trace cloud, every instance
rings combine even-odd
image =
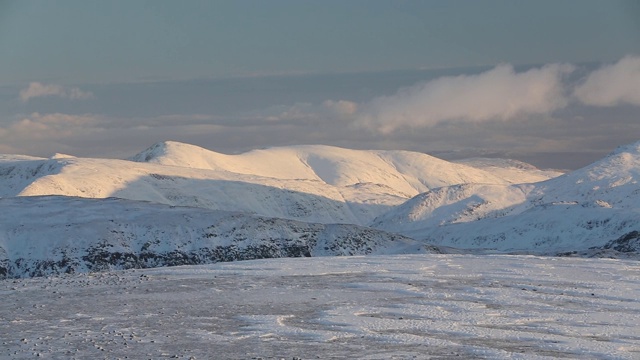
[[[358,110],[358,104],[350,101],[340,100],[338,101],[328,100],[323,103],[324,108],[332,111],[338,115],[348,116],[356,114]]]
[[[0,131],[0,138],[6,141],[29,141],[35,139],[57,139],[80,135],[101,129],[98,125],[100,119],[94,115],[71,115],[58,113],[48,114],[33,113],[14,122],[9,126]]]
[[[34,113],[16,116],[0,128],[0,153],[30,154],[40,156],[48,156],[53,153],[60,152],[77,155],[104,156],[112,156],[116,153],[123,157],[127,157],[141,150],[140,146],[144,146],[151,142],[169,139],[188,142],[188,138],[199,137],[209,137],[221,131],[224,127],[206,122],[211,116],[201,115],[166,115],[150,118],[114,118],[103,115],[89,114],[78,115],[59,113]]]
[[[640,56],[626,56],[614,64],[604,66],[590,74],[583,83],[575,88],[573,95],[581,102],[588,105],[609,107],[624,104],[629,104],[640,106]]]
[[[638,106],[585,106],[576,93],[596,74],[612,68],[632,68],[625,64],[632,56],[616,64],[586,73],[576,71],[570,76],[573,66],[556,64],[516,70],[510,65],[501,65],[487,71],[456,76],[443,76],[452,72],[432,73],[416,72],[415,77],[433,76],[432,80],[411,85],[407,76],[397,79],[387,73],[353,76],[348,74],[330,79],[318,76],[319,83],[273,79],[260,80],[265,89],[279,89],[267,93],[239,91],[246,88],[246,79],[236,82],[176,82],[148,85],[130,84],[106,86],[94,102],[45,102],[37,104],[39,113],[14,114],[10,99],[0,100],[9,113],[0,115],[0,151],[45,156],[58,152],[82,156],[128,157],[152,143],[167,139],[196,144],[218,151],[232,153],[262,147],[301,144],[323,144],[362,149],[391,149],[414,150],[452,158],[483,155],[513,157],[545,167],[574,168],[594,160],[621,144],[636,141],[639,131]],[[69,88],[40,84],[44,91],[33,85],[31,95],[49,92],[50,96],[77,97]],[[605,84],[609,92],[618,84],[606,73],[597,83]],[[623,78],[632,78],[634,73],[628,70]],[[411,86],[398,90],[399,83]],[[14,95],[20,90],[8,89]]]
[[[244,118],[246,124],[246,120],[253,121],[254,125],[264,124],[266,122],[275,123],[308,124],[317,123],[319,120],[323,122],[348,118],[357,113],[358,105],[354,102],[342,100],[335,101],[331,100],[326,100],[320,105],[309,103],[298,103],[288,106],[284,105],[276,106],[272,106],[268,108],[248,113]]]
[[[28,102],[30,99],[40,97],[54,96],[76,100],[79,99],[85,99],[93,97],[93,93],[89,92],[83,91],[76,87],[68,88],[59,85],[49,84],[44,84],[37,82],[31,82],[27,88],[20,91],[20,99],[24,102]]]
[[[529,114],[547,114],[566,106],[568,102],[562,81],[563,76],[573,71],[573,65],[552,64],[518,73],[507,63],[493,69],[476,75],[464,75],[452,77],[443,77],[424,83],[401,89],[395,95],[378,97],[362,105],[356,116],[356,125],[387,134],[404,127],[413,128],[420,128],[432,126],[442,122],[451,120],[476,123],[491,120],[507,120]]]

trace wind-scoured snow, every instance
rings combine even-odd
[[[57,359],[129,358],[234,359],[489,359],[637,359],[640,354],[640,289],[639,264],[635,261],[515,256],[428,255],[412,255],[259,260],[208,265],[121,271],[30,279],[0,280],[0,357],[10,359],[52,358]]]
[[[579,170],[542,182],[526,185],[480,185],[474,184],[433,189],[412,199],[371,222],[375,227],[401,233],[438,244],[466,248],[486,248],[504,251],[528,251],[550,253],[601,249],[611,242],[640,229],[640,141],[620,148],[605,158]]]

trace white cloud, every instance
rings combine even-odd
[[[15,140],[26,141],[35,139],[64,138],[87,133],[87,131],[100,130],[95,127],[99,122],[99,118],[93,115],[72,115],[57,113],[47,114],[34,113],[11,124],[0,133],[0,138],[4,138],[11,141]]]
[[[586,78],[585,82],[578,86],[574,91],[574,96],[584,104],[596,106],[614,106],[625,103],[640,106],[640,56],[626,56],[615,64],[605,66],[593,72]]]
[[[323,103],[323,105],[326,109],[330,110],[339,115],[347,116],[349,115],[353,115],[357,112],[358,108],[358,104],[350,101],[340,100],[338,101],[328,100]]]
[[[279,122],[289,122],[301,124],[305,123],[321,121],[329,119],[341,118],[354,113],[357,108],[357,104],[349,101],[337,101],[327,100],[320,105],[308,103],[296,103],[292,105],[281,105],[268,107],[268,108],[250,112],[244,115],[244,120],[253,120],[256,124],[265,122],[273,124]]]
[[[27,88],[20,91],[20,99],[24,102],[26,102],[33,98],[50,96],[54,96],[76,100],[77,99],[85,99],[93,97],[92,92],[83,91],[76,87],[68,88],[59,85],[49,84],[44,84],[37,82],[31,82]]]
[[[36,112],[26,115],[15,116],[8,124],[0,128],[0,153],[28,154],[40,156],[48,156],[53,153],[90,154],[104,156],[108,154],[99,151],[124,152],[128,156],[140,150],[139,145],[140,141],[146,142],[149,138],[158,141],[164,139],[175,139],[184,141],[185,137],[211,136],[222,131],[224,127],[216,124],[202,123],[211,116],[201,115],[168,115],[151,118],[116,118],[93,114],[84,114],[78,115],[59,113],[41,113]],[[119,147],[124,144],[128,145],[132,153],[127,153]],[[101,150],[96,150],[98,143]]]
[[[540,68],[536,68],[517,74],[511,65],[500,65],[491,70],[475,75],[464,75],[453,77],[444,77],[399,90],[395,95],[378,97],[362,105],[356,116],[356,124],[386,134],[403,127],[417,128],[432,126],[443,121],[456,120],[470,122],[481,122],[491,120],[509,120],[521,115],[532,114],[546,114],[566,106],[567,101],[562,80],[563,76],[573,71],[573,65],[551,64]]]

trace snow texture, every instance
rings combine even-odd
[[[16,359],[47,358],[71,358],[296,359],[448,359],[452,358],[475,359],[637,359],[640,354],[640,282],[638,262],[621,260],[536,257],[529,256],[415,255],[256,260],[232,263],[139,270],[0,281],[0,357]]]

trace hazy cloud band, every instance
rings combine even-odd
[[[90,92],[83,91],[76,87],[68,88],[59,85],[49,84],[45,84],[38,82],[31,82],[28,87],[20,92],[20,98],[23,102],[27,102],[33,98],[51,96],[55,96],[74,100],[91,98],[94,95]]]

